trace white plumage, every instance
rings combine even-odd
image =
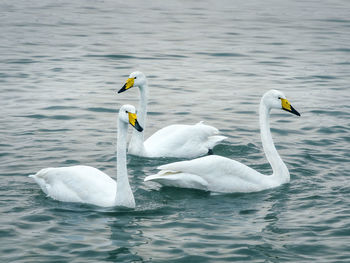
[[[145,177],[145,181],[154,181],[166,186],[171,186],[185,188],[192,188],[209,191],[225,193],[244,192],[254,192],[275,187],[290,181],[290,176],[289,171],[276,150],[271,136],[269,124],[269,113],[272,108],[283,109],[300,116],[300,115],[290,104],[286,99],[283,93],[275,90],[271,90],[264,94],[260,104],[260,121],[261,137],[263,146],[266,156],[272,167],[273,171],[273,175],[264,175],[253,169],[239,162],[220,156],[206,156],[192,160],[172,163],[158,167],[161,171],[157,174]]]
[[[220,132],[214,127],[206,125],[201,122],[194,125],[189,125],[177,124],[168,126],[159,130],[150,137],[144,142],[144,149],[148,157],[178,157],[189,158],[204,155],[218,143],[227,137],[216,135]],[[131,147],[131,152],[135,151]]]
[[[135,155],[147,157],[167,157],[188,158],[192,158],[205,155],[226,137],[219,135],[219,130],[212,126],[206,125],[202,122],[192,125],[177,124],[168,126],[159,130],[152,135],[148,139],[144,141],[144,134],[134,132],[130,141],[128,149],[128,153]],[[139,87],[140,93],[140,102],[138,110],[139,121],[141,126],[145,128],[146,124],[148,88],[147,80],[143,73],[139,72],[133,72],[118,93],[125,91],[133,87]]]
[[[87,203],[105,207],[113,205],[115,201],[117,184],[111,177],[94,167],[79,165],[77,166],[54,168],[44,168],[34,175],[30,175],[41,188],[46,195],[56,200],[67,202],[74,202]]]
[[[46,168],[41,170],[34,175],[30,175],[41,188],[46,195],[54,199],[65,202],[76,202],[92,204],[103,207],[116,206],[121,206],[131,208],[135,208],[135,202],[133,194],[129,184],[126,163],[126,144],[127,128],[128,122],[139,131],[143,131],[139,125],[136,118],[135,109],[132,105],[123,105],[119,111],[118,126],[117,161],[117,184],[113,179],[103,172],[93,167],[89,166],[80,165],[68,167],[52,168]]]

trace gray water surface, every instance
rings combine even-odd
[[[349,158],[350,98],[350,2],[346,0],[323,1],[110,1],[16,1],[2,0],[0,7],[0,262],[350,262]],[[155,173],[159,165],[180,160],[164,158],[152,159],[128,156],[128,170],[137,205],[136,210],[122,210],[55,201],[47,197],[28,176],[43,168],[85,164],[98,168],[115,178],[115,154],[117,109],[127,103],[138,105],[138,89],[116,95],[130,73],[136,70],[143,71],[148,78],[150,88],[149,115],[145,133],[147,137],[164,126],[176,123],[193,124],[201,120],[218,128],[229,140],[214,149],[214,153],[242,162],[263,173],[272,173],[261,146],[258,122],[258,106],[262,94],[270,89],[278,89],[284,92],[291,103],[303,115],[299,118],[284,111],[274,111],[271,116],[271,128],[277,149],[290,170],[291,182],[275,189],[249,194],[212,195],[201,191],[165,188],[153,183],[143,183],[145,176]]]

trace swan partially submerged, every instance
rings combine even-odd
[[[282,92],[275,90],[270,90],[263,95],[260,103],[259,114],[259,118],[261,134],[261,139],[264,151],[273,171],[273,175],[265,175],[239,162],[220,156],[213,155],[186,161],[172,163],[160,166],[160,172],[154,175],[147,176],[143,181],[153,181],[165,186],[170,186],[184,188],[191,188],[222,193],[247,192],[254,192],[279,186],[290,181],[290,175],[288,169],[276,150],[271,136],[269,123],[270,109],[282,109],[292,113],[300,117],[300,115],[291,105]]]
[[[133,194],[129,184],[126,162],[126,146],[127,130],[129,122],[139,133],[143,130],[137,120],[135,107],[131,105],[124,105],[119,109],[118,124],[117,159],[117,182],[100,170],[89,166],[80,165],[68,167],[52,168],[46,168],[41,170],[34,175],[30,175],[41,188],[46,195],[56,200],[66,202],[75,202],[86,203],[104,207],[114,206],[118,206],[130,208],[135,208],[135,202]]]
[[[133,155],[148,157],[166,157],[189,158],[193,158],[211,153],[215,145],[216,145],[226,138],[225,136],[220,136],[218,129],[200,122],[194,125],[176,124],[165,127],[156,132],[145,141],[144,140],[144,133],[134,132],[129,143],[128,152]],[[123,87],[117,92],[120,93],[126,91],[133,87],[138,87],[140,91],[140,101],[138,110],[139,124],[145,129],[146,123],[148,92],[148,87],[147,80],[144,74],[140,72],[132,72]]]

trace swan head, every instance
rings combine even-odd
[[[266,92],[263,97],[262,100],[265,105],[270,109],[274,108],[278,109],[282,109],[291,113],[296,114],[294,115],[300,116],[300,113],[292,107],[291,103],[287,100],[286,96],[280,91],[276,90],[271,90],[267,92]]]
[[[131,73],[123,86],[118,92],[119,93],[123,92],[133,87],[138,87],[140,88],[147,84],[147,80],[145,76],[142,72],[138,71]]]
[[[140,125],[137,120],[136,110],[134,106],[130,105],[124,105],[120,108],[119,113],[119,119],[125,123],[132,125],[137,131],[142,132],[143,130],[143,129]]]

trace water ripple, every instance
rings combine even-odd
[[[220,4],[206,1],[147,1],[118,1],[42,1],[0,1],[2,37],[0,47],[2,58],[0,66],[1,97],[0,142],[0,262],[7,262],[303,262],[348,262],[350,257],[349,191],[349,98],[349,7],[346,1],[286,1],[282,3],[267,1],[225,1]],[[138,104],[138,91],[133,89],[120,96],[115,94],[116,88],[135,70],[142,70],[148,78],[149,98],[146,138],[162,127],[177,123],[196,123],[201,120],[218,128],[228,139],[214,149],[214,153],[243,163],[265,174],[271,174],[272,170],[264,154],[260,138],[258,109],[261,96],[268,89],[280,89],[303,115],[299,118],[277,109],[271,109],[271,128],[276,147],[290,171],[291,182],[280,187],[256,193],[219,195],[201,191],[168,188],[143,181],[146,176],[156,173],[159,165],[184,160],[180,158],[147,158],[128,156],[128,176],[136,199],[136,209],[102,208],[84,204],[58,202],[46,196],[29,176],[43,168],[85,164],[99,168],[116,179],[116,112],[122,104]]]

